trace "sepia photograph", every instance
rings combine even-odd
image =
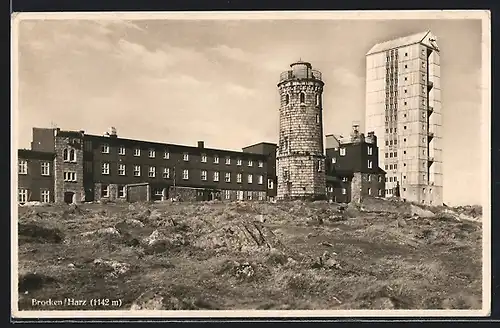
[[[12,18],[11,188],[12,192],[12,316],[16,318],[237,317],[488,316],[491,298],[490,202],[490,13],[486,11],[303,11],[248,12],[13,13]]]

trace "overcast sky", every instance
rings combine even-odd
[[[476,145],[480,139],[481,79],[481,21],[477,20],[252,20],[188,20],[141,20],[127,21],[91,20],[23,20],[19,27],[19,148],[30,148],[31,127],[50,127],[53,122],[63,129],[83,130],[91,134],[101,134],[113,125],[121,137],[193,145],[199,140],[204,140],[207,147],[241,150],[244,146],[263,141],[278,142],[278,95],[276,85],[280,72],[289,69],[289,63],[300,59],[311,62],[314,68],[322,71],[325,83],[324,96],[324,133],[348,134],[353,121],[359,121],[363,130],[365,98],[365,53],[376,43],[397,37],[428,30],[435,34],[441,50],[441,76],[444,134],[444,201],[451,204],[480,203],[481,169],[477,163],[481,150]]]

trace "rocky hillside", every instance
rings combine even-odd
[[[19,208],[19,310],[104,309],[404,309],[481,309],[481,209],[474,207],[452,208],[423,208],[412,204],[373,199],[359,205],[343,205],[320,202],[309,203],[295,202],[274,204],[253,202],[237,202],[126,204],[87,204],[79,206],[27,206]],[[87,300],[85,305],[65,302],[61,305],[33,305],[33,300],[62,300],[66,298]],[[99,299],[98,304],[90,305],[92,299]]]

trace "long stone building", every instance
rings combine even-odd
[[[395,196],[395,187],[399,187],[400,197],[407,200],[429,205],[442,204],[443,184],[442,157],[442,126],[440,72],[440,51],[436,41],[436,36],[428,31],[376,44],[366,53],[366,114],[365,125],[366,131],[373,131],[382,140],[378,151],[382,166],[387,173],[386,197]]]

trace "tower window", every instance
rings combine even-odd
[[[318,114],[316,114],[316,123],[318,123],[319,125],[320,121],[320,115]]]
[[[290,95],[288,94],[286,94],[285,99],[285,104],[288,105],[290,100]]]
[[[320,95],[318,94],[316,94],[316,106],[319,106],[320,104]]]
[[[340,148],[340,156],[345,156],[346,154],[346,149],[344,148]]]
[[[305,93],[301,92],[300,95],[300,102],[301,104],[305,103]]]

